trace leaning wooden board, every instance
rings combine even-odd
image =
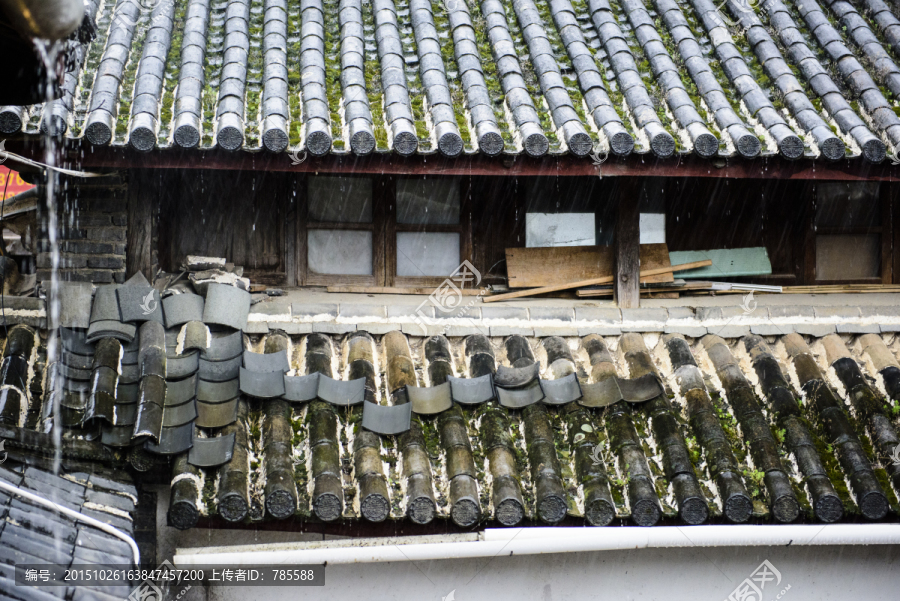
[[[482,298],[482,302],[489,303],[549,293],[610,283],[614,280],[615,275],[608,275],[597,278],[522,290]],[[647,270],[642,268],[639,274],[642,282],[646,277],[660,274],[695,269],[713,264],[711,260],[705,260],[690,263]]]
[[[600,277],[613,274],[614,260],[613,248],[608,246],[576,246],[570,247],[524,248],[506,248],[508,283],[509,288],[526,288],[550,286]],[[667,244],[641,244],[640,251],[641,270],[649,270],[671,266]],[[666,282],[673,281],[674,277],[671,272],[642,278],[641,282]]]

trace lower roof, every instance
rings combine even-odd
[[[350,528],[376,533],[381,522],[421,531],[470,529],[482,525],[716,523],[789,523],[876,520],[897,515],[900,468],[889,460],[899,440],[900,375],[895,334],[900,325],[893,307],[763,306],[748,314],[725,307],[657,307],[630,312],[598,307],[559,309],[534,301],[522,307],[483,307],[477,321],[414,334],[407,323],[390,324],[390,305],[300,303],[280,305],[278,297],[252,305],[245,326],[232,303],[214,302],[218,318],[186,296],[181,310],[207,319],[167,328],[161,437],[189,427],[187,438],[145,443],[147,432],[97,417],[81,424],[70,397],[64,399],[65,454],[137,469],[146,479],[171,478],[170,523],[178,527],[268,524],[267,528]],[[101,320],[93,328],[97,347],[66,334],[62,340],[62,371],[68,391],[85,390],[88,405],[99,404],[108,352],[127,325]],[[149,414],[155,376],[140,373],[154,365],[152,346],[142,327],[133,329],[113,380],[119,403],[137,402],[138,416]],[[44,380],[31,377],[24,406],[8,391],[0,412],[9,446],[39,451]],[[42,361],[46,344],[16,325],[4,349],[5,374],[11,378],[20,362]],[[467,398],[455,388],[478,377],[494,382],[488,396]],[[340,391],[355,387],[363,403],[342,404]],[[313,394],[295,392],[314,373],[321,374]],[[29,339],[38,342],[37,352],[19,360]],[[22,407],[27,407],[24,421],[9,422]],[[167,321],[171,303],[162,302]]]

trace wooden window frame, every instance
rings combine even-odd
[[[372,180],[373,201],[373,219],[371,223],[313,222],[309,220],[309,203],[308,194],[309,176],[301,175],[294,180],[292,197],[297,199],[288,215],[286,262],[290,275],[296,274],[292,281],[289,274],[288,285],[313,286],[346,285],[381,287],[385,286],[400,287],[437,286],[448,276],[434,276],[412,277],[397,275],[397,249],[396,238],[398,232],[448,232],[460,234],[460,263],[466,259],[473,263],[472,244],[471,186],[466,178],[460,180],[460,224],[447,225],[439,224],[397,224],[396,184],[398,175],[374,176],[363,174],[326,174],[344,177],[364,177]],[[311,271],[308,264],[308,232],[312,229],[369,231],[373,233],[373,258],[372,275],[317,274]],[[445,179],[460,179],[454,176]]]
[[[804,279],[807,285],[875,284],[890,284],[894,278],[894,269],[893,246],[894,230],[892,222],[892,207],[893,202],[890,182],[881,182],[878,193],[880,226],[828,227],[815,227],[816,220],[818,185],[814,186],[808,202],[805,244]],[[833,280],[817,279],[816,267],[817,259],[816,240],[818,235],[841,235],[844,234],[876,234],[880,236],[880,260],[878,276],[843,280]],[[830,183],[825,181],[817,183]]]
[[[388,287],[410,287],[437,286],[452,274],[441,276],[398,276],[397,271],[397,232],[436,233],[458,233],[460,237],[460,250],[459,265],[466,259],[473,263],[471,229],[471,188],[468,180],[460,179],[460,217],[458,224],[401,224],[397,222],[396,178],[391,178],[390,192],[391,190],[387,227],[386,242],[387,258],[386,262]],[[447,177],[435,176],[435,179],[459,179],[455,176]]]

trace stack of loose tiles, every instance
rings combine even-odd
[[[68,427],[80,426],[84,419],[84,413],[90,388],[90,380],[94,355],[94,344],[87,341],[87,330],[83,328],[69,328],[61,327],[60,331],[61,349],[61,361],[59,365],[59,375],[61,379],[62,390],[61,399],[61,415],[64,425]]]
[[[211,467],[228,461],[233,451],[234,436],[212,442],[217,430],[237,420],[238,385],[236,372],[239,368],[243,341],[242,332],[216,322],[213,327],[223,330],[213,333],[203,321],[205,309],[204,297],[189,293],[168,295],[163,301],[163,310],[167,327],[167,415],[172,423],[192,421],[194,425],[194,443],[187,459],[192,465]],[[243,297],[227,290],[217,298]],[[231,316],[239,320],[245,317],[239,312]]]

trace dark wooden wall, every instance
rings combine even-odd
[[[784,285],[815,284],[815,182],[777,179],[732,180],[711,178],[641,178],[636,182],[617,177],[463,177],[472,229],[470,258],[488,283],[505,283],[505,248],[525,246],[525,212],[595,212],[598,241],[611,245],[619,200],[639,203],[642,211],[665,207],[667,241],[670,251],[766,246],[773,266],[773,275],[744,280]],[[278,285],[296,285],[303,277],[303,222],[297,211],[304,188],[299,183],[303,175],[244,171],[163,170],[135,171],[129,173],[128,275],[142,268],[150,278],[150,264],[174,272],[187,254],[223,256],[244,268],[253,281]],[[900,283],[900,228],[893,227],[900,211],[900,186],[882,183],[879,204],[881,223],[874,231],[882,235],[881,283]]]
[[[243,267],[253,282],[283,284],[286,277],[286,215],[291,209],[291,176],[287,174],[243,171],[201,171],[175,170],[164,173],[156,193],[159,210],[159,224],[158,247],[160,268],[174,272],[188,254],[225,257],[236,265]]]

